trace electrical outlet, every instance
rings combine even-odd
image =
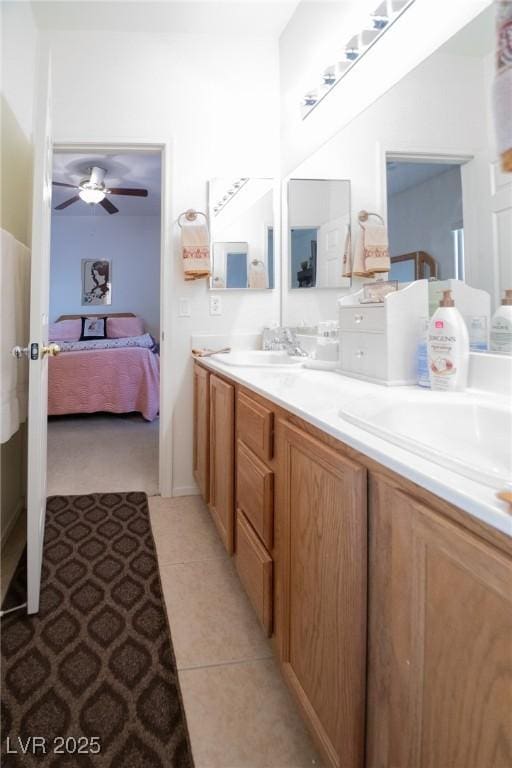
[[[222,302],[220,296],[210,295],[210,315],[222,315]]]
[[[180,317],[191,317],[191,304],[190,299],[186,298],[179,298],[178,315]]]

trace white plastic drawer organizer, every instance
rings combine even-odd
[[[340,369],[342,373],[358,378],[389,385],[409,385],[417,382],[416,365],[417,347],[423,322],[428,318],[428,280],[421,280],[410,284],[398,291],[385,296],[384,302],[372,305],[358,303],[363,296],[363,290],[344,297],[338,301],[339,309],[340,343]]]

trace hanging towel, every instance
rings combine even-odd
[[[198,279],[209,278],[211,274],[211,268],[208,226],[205,224],[186,220],[182,222],[181,231],[181,235],[182,255],[185,280],[189,281]]]
[[[496,4],[497,12],[497,33],[496,72],[493,91],[495,129],[496,133],[497,151],[501,161],[501,167],[504,172],[512,172],[512,108],[512,0],[502,0]]]
[[[389,249],[387,229],[383,224],[377,223],[366,223],[364,226],[364,263],[366,272],[372,275],[383,272],[389,272],[391,268],[389,253]]]
[[[365,224],[360,223],[360,227],[356,244],[352,275],[363,277],[373,277],[376,273],[389,272],[391,267],[390,263],[387,230],[383,224],[366,222]]]
[[[343,260],[343,264],[342,277],[352,277],[352,260],[351,237],[351,232],[350,227],[347,227],[344,247]]]
[[[0,332],[2,340],[1,359],[0,404],[0,443],[7,442],[25,420],[27,415],[28,371],[28,362],[26,358],[18,360],[12,356],[11,351],[15,345],[27,346],[29,330],[29,287],[30,253],[28,248],[19,242],[8,232],[2,229],[0,233],[0,324]]]
[[[265,289],[268,287],[267,276],[265,265],[260,261],[255,262],[257,263],[251,262],[250,266],[248,282],[248,287],[251,289]]]

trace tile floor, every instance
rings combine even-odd
[[[277,668],[269,642],[264,635],[241,586],[232,563],[221,544],[206,506],[198,495],[171,499],[155,497],[149,499],[150,514],[160,567],[163,590],[167,608],[196,768],[307,768],[321,763]]]
[[[150,515],[159,563],[164,597],[166,604],[196,768],[320,768],[321,762],[280,674],[269,642],[263,633],[235,572],[233,563],[223,548],[206,506],[199,496],[169,498],[149,497]],[[13,531],[2,554],[2,589],[7,587],[3,572],[17,562],[19,546],[24,546],[24,530],[21,522]]]

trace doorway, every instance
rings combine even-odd
[[[164,343],[165,293],[162,289],[165,219],[163,204],[166,173],[163,147],[143,146],[55,146],[53,170],[52,227],[50,266],[50,340],[60,345],[62,352],[49,360],[48,405],[48,495],[137,490],[153,495],[163,490],[160,474],[162,441],[167,456],[170,433],[161,426],[162,417],[169,418],[162,406]],[[100,201],[89,197],[99,197],[97,186],[104,192]]]
[[[418,159],[387,155],[386,161],[387,216],[391,262],[390,279],[406,282],[423,278],[454,279],[464,279],[465,270],[464,255],[464,225],[461,162],[431,158]]]

